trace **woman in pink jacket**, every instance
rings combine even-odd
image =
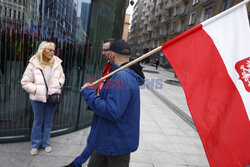
[[[56,104],[52,104],[47,102],[46,96],[47,92],[46,86],[44,81],[44,77],[48,86],[48,94],[50,95],[56,93],[61,93],[61,88],[63,85],[65,80],[65,76],[61,64],[62,60],[54,55],[55,47],[55,43],[43,41],[39,46],[37,53],[33,56],[32,56],[26,69],[21,80],[21,84],[24,89],[28,92],[32,107],[34,115],[34,119],[31,134],[31,146],[32,148],[30,152],[32,155],[36,155],[38,153],[38,149],[41,145],[45,150],[47,152],[51,152],[52,150],[50,143],[50,132],[52,128],[52,123],[53,115],[56,109]]]

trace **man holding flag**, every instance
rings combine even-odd
[[[93,88],[90,83],[85,84],[82,88],[81,94],[82,93],[86,102],[94,112],[91,130],[87,142],[88,147],[94,151],[90,158],[88,166],[91,167],[101,167],[105,166],[114,167],[125,167],[129,166],[130,157],[130,153],[136,151],[138,147],[139,141],[140,110],[140,92],[139,88],[144,82],[144,76],[140,68],[136,68],[137,64],[136,64],[131,68],[127,68],[118,72],[106,80],[99,95],[97,93]],[[131,53],[130,47],[124,40],[117,40],[112,43],[110,47],[109,60],[112,66],[109,72],[112,72],[128,63]]]

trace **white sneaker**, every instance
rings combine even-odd
[[[53,150],[52,149],[49,145],[49,147],[45,147],[45,152],[49,153]]]
[[[36,148],[32,148],[30,152],[32,156],[33,155],[37,155],[38,153],[38,149]]]

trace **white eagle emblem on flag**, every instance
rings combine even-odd
[[[239,75],[239,79],[243,82],[244,85],[246,90],[249,92],[250,92],[250,57],[247,58],[242,60],[236,63],[235,68]]]

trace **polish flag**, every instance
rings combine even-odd
[[[204,149],[208,160],[211,167],[244,167],[250,164],[250,31],[245,1],[230,9],[202,23],[162,45],[162,50],[172,66],[185,92],[188,105],[193,119],[203,144]]]

